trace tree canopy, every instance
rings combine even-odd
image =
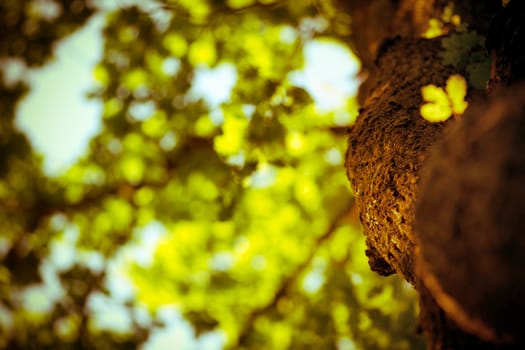
[[[3,1],[0,7],[3,35],[0,41],[1,90],[0,99],[0,349],[120,349],[138,348],[219,349],[414,349],[423,347],[416,330],[416,298],[411,286],[397,277],[377,277],[368,267],[363,237],[343,165],[346,145],[346,130],[357,114],[356,96],[348,95],[333,109],[321,108],[313,90],[297,77],[309,62],[307,50],[329,47],[353,58],[349,14],[337,10],[330,1],[206,0],[154,2],[147,6],[120,5],[112,10],[103,10],[83,1]],[[42,172],[43,159],[15,124],[16,110],[30,86],[25,80],[9,82],[8,61],[18,59],[28,67],[41,66],[53,60],[53,48],[60,39],[80,29],[94,15],[105,17],[103,57],[92,72],[97,81],[89,96],[103,104],[103,129],[90,141],[88,153],[62,174],[53,177]]]

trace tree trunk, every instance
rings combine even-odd
[[[354,190],[367,243],[367,253],[371,269],[383,275],[399,273],[418,290],[420,298],[420,326],[426,337],[428,349],[499,349],[522,348],[525,343],[525,251],[524,224],[520,214],[525,212],[525,89],[518,84],[524,79],[523,28],[524,19],[523,2],[515,0],[503,9],[499,1],[458,1],[380,0],[376,1],[350,1],[341,5],[352,15],[356,48],[369,77],[361,89],[362,108],[354,126],[350,129],[346,165],[348,176]],[[463,115],[440,123],[431,123],[420,116],[420,107],[423,103],[421,88],[430,84],[442,87],[453,73],[472,78],[474,64],[461,63],[461,59],[447,59],[452,41],[467,59],[477,54],[468,48],[476,32],[482,34],[492,55],[492,67],[486,90],[475,89],[471,78],[468,97],[470,106]],[[427,31],[431,19],[440,25],[445,36],[428,39],[420,38]],[[454,34],[460,18],[469,25],[467,34]]]

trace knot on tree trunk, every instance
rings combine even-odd
[[[355,193],[368,248],[367,252],[371,269],[385,276],[399,271],[409,282],[414,283],[414,238],[413,233],[415,192],[420,168],[428,148],[441,134],[443,123],[430,123],[420,116],[419,107],[422,103],[421,88],[429,84],[443,86],[453,71],[451,67],[444,66],[437,56],[441,48],[441,41],[437,39],[402,39],[398,38],[383,45],[378,62],[378,72],[374,79],[374,87],[365,102],[362,110],[350,132],[346,162],[347,173]]]

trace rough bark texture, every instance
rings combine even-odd
[[[438,53],[442,50],[440,39],[418,39],[426,29],[429,18],[438,18],[444,7],[452,2],[464,21],[484,34],[491,18],[501,6],[500,1],[380,0],[376,1],[348,1],[345,6],[352,16],[356,37],[355,46],[371,76],[361,89],[363,109],[350,132],[346,162],[347,173],[356,195],[357,204],[366,237],[368,255],[371,268],[382,275],[400,273],[417,288],[420,299],[420,326],[426,337],[428,349],[524,349],[525,316],[525,259],[521,255],[525,249],[520,213],[525,210],[525,141],[519,139],[525,135],[525,88],[505,93],[487,102],[470,101],[471,107],[463,119],[435,124],[426,121],[418,114],[421,103],[421,87],[430,84],[441,86],[456,69],[443,65]],[[523,80],[522,68],[518,63],[523,61],[523,12],[506,10],[493,25],[488,39],[496,68],[492,76],[499,88]],[[402,35],[402,38],[388,39],[390,35]]]
[[[439,59],[435,59],[441,48],[441,39],[430,40],[424,39],[395,39],[383,44],[384,54],[378,58],[379,69],[374,87],[365,102],[359,117],[350,132],[347,159],[348,176],[353,186],[360,211],[360,218],[365,231],[370,266],[375,271],[383,275],[388,275],[396,272],[400,273],[411,283],[415,283],[413,254],[414,250],[414,238],[412,233],[415,192],[419,171],[427,149],[441,134],[442,124],[433,124],[420,117],[419,107],[422,103],[421,88],[429,84],[444,85],[448,77],[453,73],[452,69],[441,64]]]

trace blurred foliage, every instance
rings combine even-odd
[[[25,136],[13,128],[17,102],[28,88],[21,83],[7,84],[4,75],[0,105],[0,349],[85,349],[188,348],[176,343],[162,343],[160,333],[180,316],[180,329],[190,321],[189,337],[199,345],[211,340],[231,349],[414,349],[423,347],[415,331],[415,293],[398,278],[379,278],[369,270],[343,164],[346,139],[335,112],[320,112],[307,91],[290,80],[290,74],[302,68],[304,46],[318,37],[345,45],[348,16],[337,12],[329,1],[180,0],[162,2],[145,11],[135,7],[122,7],[107,14],[104,57],[93,72],[99,84],[90,96],[103,102],[104,129],[90,143],[90,153],[58,178],[46,177]],[[11,34],[0,38],[0,57],[20,57],[27,66],[40,65],[49,59],[55,41],[79,28],[93,12],[83,1],[40,1],[2,1],[3,29]],[[220,101],[198,90],[214,89],[209,79],[203,88],[198,80],[204,76],[219,78]],[[51,2],[58,8],[51,16],[42,15]],[[347,108],[354,114],[355,101],[349,99]],[[222,92],[230,79],[232,92]]]
[[[454,2],[449,2],[444,8],[439,18],[431,18],[429,21],[427,30],[423,33],[423,37],[428,38],[434,38],[443,35],[447,34],[461,26],[461,18],[455,11],[455,6]]]
[[[94,9],[90,2],[82,0],[59,0],[55,1],[49,0],[24,1],[14,0],[3,0],[0,4],[0,29],[3,37],[0,41],[0,58],[8,57],[13,58],[23,58],[30,65],[41,65],[48,59],[52,52],[54,42],[69,34],[78,27],[82,26],[93,13]]]

